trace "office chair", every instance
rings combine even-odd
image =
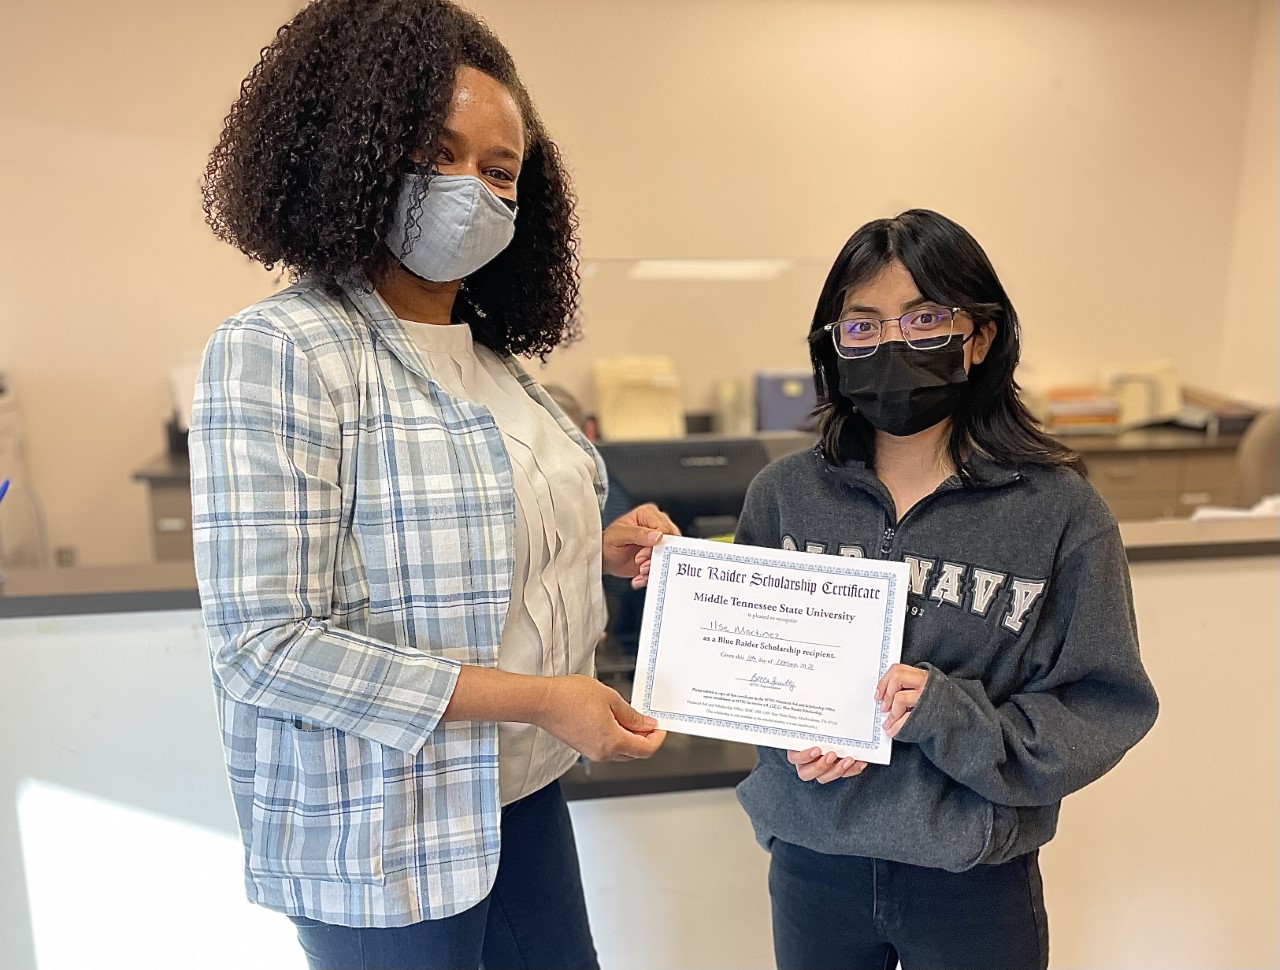
[[[1262,413],[1249,424],[1240,441],[1237,453],[1237,474],[1240,503],[1245,507],[1252,506],[1262,499],[1280,493],[1280,410],[1273,410]]]

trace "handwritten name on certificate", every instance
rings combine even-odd
[[[870,762],[889,763],[891,747],[874,694],[879,677],[900,658],[909,570],[905,563],[802,553],[694,539],[665,538],[655,549],[646,598],[632,704],[667,730],[788,749],[818,747]]]

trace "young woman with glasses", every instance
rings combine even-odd
[[[876,686],[886,732],[896,740],[890,765],[871,765],[816,748],[800,751],[761,749],[758,766],[738,791],[761,842],[771,851],[770,883],[777,962],[780,969],[840,968],[1044,968],[1048,959],[1047,926],[1036,851],[1054,835],[1060,800],[1106,773],[1152,727],[1158,703],[1139,656],[1126,560],[1116,523],[1068,450],[1039,430],[1018,397],[1019,322],[987,255],[963,228],[933,211],[914,210],[860,227],[837,257],[818,300],[809,339],[819,403],[820,444],[812,451],[783,458],[761,472],[748,493],[737,537],[738,543],[905,561],[912,567],[902,658]]]

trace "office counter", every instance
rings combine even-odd
[[[44,617],[199,610],[193,564],[180,562],[136,566],[12,571],[0,579],[0,621],[7,617]],[[755,762],[754,747],[738,743],[673,734],[657,755],[646,761],[576,765],[564,781],[567,796],[572,800],[735,786],[751,769]],[[1131,562],[1201,560],[1280,554],[1280,519],[1231,519],[1205,522],[1169,521],[1124,523],[1121,530]],[[630,676],[622,672],[601,677],[629,698]],[[619,664],[604,664],[616,670]]]
[[[141,612],[200,608],[192,561],[166,563],[61,569],[22,569],[0,572],[0,618],[71,615],[89,613]],[[1120,522],[1122,537],[1130,563],[1166,560],[1209,560],[1244,556],[1271,555],[1280,552],[1280,519],[1273,517],[1244,517],[1194,521],[1179,519]]]
[[[0,596],[0,661],[4,669],[0,729],[8,740],[0,750],[0,966],[8,970],[137,970],[181,965],[186,970],[305,970],[288,922],[244,901],[242,858],[215,717],[207,649],[189,563],[123,569],[10,572]],[[754,764],[754,748],[675,735],[650,761],[575,767],[565,779],[602,963],[617,970],[767,965],[768,920],[723,937],[746,906],[758,909],[764,874],[719,862],[739,856],[760,865],[745,816],[737,809],[731,788]],[[650,867],[669,852],[683,861],[660,865],[664,885],[654,887]],[[92,949],[76,950],[77,941],[92,941]]]
[[[1192,521],[1181,519],[1120,522],[1120,531],[1130,565],[1153,562],[1188,561],[1209,563],[1215,560],[1240,557],[1273,556],[1280,552],[1280,518],[1272,516],[1211,519]]]
[[[1235,505],[1237,500],[1236,452],[1240,435],[1211,435],[1172,428],[1151,428],[1117,434],[1063,437],[1063,442],[1083,457],[1090,479],[1119,521],[1185,517],[1200,505]]]
[[[0,967],[34,970],[39,939],[40,968],[171,966],[162,947],[199,939],[201,960],[183,962],[187,969],[233,965],[245,970],[303,970],[288,924],[243,902],[239,846],[214,718],[203,632],[188,565],[10,574],[0,599],[0,644],[5,674],[0,729],[9,741],[0,752]],[[1239,968],[1277,965],[1277,840],[1280,703],[1274,690],[1280,663],[1280,520],[1125,523],[1143,657],[1162,699],[1156,728],[1112,773],[1064,801],[1060,832],[1042,853],[1054,967]],[[653,761],[577,768],[566,780],[592,920],[603,965],[619,970],[771,966],[766,861],[729,787],[750,768],[751,749],[674,736]],[[88,939],[116,960],[54,958],[77,939]],[[67,914],[73,913],[77,933],[66,934]]]
[[[199,598],[195,589],[194,567],[189,561],[132,566],[12,571],[0,577],[0,619],[26,617],[65,617],[78,615],[192,611],[191,623],[198,623]],[[748,745],[712,739],[673,735],[655,757],[646,761],[577,765],[564,780],[570,800],[735,786],[754,766],[754,749]],[[1195,522],[1177,520],[1122,523],[1121,530],[1130,562],[1185,561],[1211,562],[1219,559],[1280,554],[1280,518],[1230,519]],[[617,657],[603,661],[601,678],[629,698],[631,677]]]
[[[0,571],[0,617],[43,616],[49,617],[95,613],[151,612],[173,610],[199,610],[193,561],[136,565],[58,569],[28,569]]]
[[[14,571],[0,578],[0,618],[41,617],[49,619],[84,615],[188,612],[197,624],[199,603],[192,563],[166,563],[138,566]],[[735,786],[749,772],[755,761],[753,746],[686,736],[673,736],[653,759],[625,763],[579,764],[563,780],[569,800]],[[630,676],[602,677],[629,698]],[[203,651],[203,643],[193,643],[190,648]]]

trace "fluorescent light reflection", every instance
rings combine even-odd
[[[38,970],[227,970],[305,970],[305,960],[288,919],[249,903],[245,897],[240,840],[207,829],[29,778],[18,786],[17,813]]]
[[[729,282],[766,281],[775,280],[792,267],[790,260],[770,259],[646,259],[633,262],[628,274],[631,279],[649,281]]]

